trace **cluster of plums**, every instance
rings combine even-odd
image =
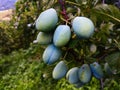
[[[84,85],[89,82],[90,82],[90,81],[92,77],[93,76],[98,79],[100,80],[100,79],[104,78],[104,74],[103,70],[101,66],[98,62],[94,62],[89,65],[90,64],[84,64],[80,67],[74,67],[68,70],[68,68],[64,61],[60,61],[55,67],[52,74],[53,78],[58,80],[59,79],[60,79],[66,76],[66,80],[67,79],[69,83],[74,85],[78,88]],[[108,63],[106,63],[104,64],[104,68],[105,72],[109,75],[113,75],[114,74],[110,67],[109,67]]]
[[[37,39],[33,42],[36,42],[42,45],[48,45],[44,52],[43,53],[43,58],[42,56],[44,63],[50,65],[61,59],[62,54],[62,50],[61,47],[65,46],[70,40],[72,35],[72,32],[70,31],[74,30],[73,31],[79,38],[83,38],[85,39],[90,37],[94,32],[94,25],[92,21],[89,18],[80,16],[79,17],[75,17],[72,21],[72,30],[71,30],[70,26],[66,25],[57,25],[58,21],[58,16],[56,10],[52,8],[46,10],[41,13],[36,21],[36,29],[40,31],[37,36]],[[84,84],[89,82],[92,76],[92,73],[97,79],[103,78],[103,72],[100,65],[96,62],[93,63],[89,65],[87,64],[83,64],[80,68],[76,67],[72,68],[73,69],[68,70],[68,68],[64,61],[60,61],[55,67],[53,71],[52,75],[54,79],[60,79],[65,76],[71,84],[75,84],[75,86],[80,87],[78,86],[84,85]],[[108,67],[105,69],[109,69]]]
[[[68,69],[68,68],[64,61],[60,61],[56,66],[54,69],[52,74],[54,79],[60,79],[64,77],[65,75],[66,77],[66,78],[70,84],[72,84],[76,86],[76,87],[80,87],[89,82],[90,82],[90,81],[92,77],[93,74],[97,79],[102,79],[104,75],[103,76],[103,71],[100,65],[96,62],[93,63],[89,65],[88,64],[84,64],[80,67],[74,67],[69,70]]]

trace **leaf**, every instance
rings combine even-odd
[[[109,55],[105,58],[105,61],[109,63],[110,67],[115,70],[120,71],[120,52],[117,52],[113,53]]]
[[[78,46],[78,41],[80,40],[77,39],[71,39],[71,41],[69,43],[69,48],[75,48],[76,46],[77,44]]]
[[[103,4],[99,4],[101,5],[98,5],[92,9],[92,14],[95,15],[99,15],[95,17],[97,17],[97,18],[105,21],[106,19],[106,21],[109,20],[107,21],[111,20],[117,23],[120,23],[120,10],[116,7],[112,5]],[[98,18],[98,16],[99,16],[99,17]]]

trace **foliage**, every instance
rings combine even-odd
[[[89,18],[94,22],[95,26],[95,30],[94,34],[91,38],[82,40],[78,39],[72,31],[72,37],[70,41],[66,46],[62,48],[63,52],[63,57],[59,60],[63,60],[68,63],[67,64],[69,68],[76,66],[80,67],[83,63],[87,63],[89,64],[94,62],[95,61],[99,62],[102,67],[103,71],[104,62],[108,62],[113,71],[114,71],[115,75],[107,75],[104,71],[105,75],[103,80],[104,84],[104,90],[119,90],[120,86],[120,50],[120,10],[115,6],[114,5],[102,4],[101,0],[85,0],[81,0],[80,3],[76,3],[75,0],[65,0],[66,6],[65,4],[67,16],[69,17],[68,21],[64,18],[64,14],[60,13],[62,12],[60,5],[57,0],[21,0],[17,3],[16,8],[15,15],[12,20],[8,23],[9,22],[4,22],[0,23],[0,40],[1,38],[0,45],[2,47],[0,50],[1,53],[8,53],[14,50],[17,50],[21,48],[29,48],[25,50],[15,51],[8,56],[2,56],[1,54],[0,62],[0,66],[1,70],[0,75],[0,90],[52,90],[99,90],[101,85],[100,81],[93,77],[91,81],[89,83],[82,87],[78,89],[72,85],[68,83],[68,81],[64,78],[58,81],[52,79],[51,73],[53,69],[58,62],[50,66],[43,63],[42,59],[42,55],[44,48],[43,46],[37,45],[30,45],[35,38],[37,33],[40,33],[34,28],[35,21],[39,14],[43,11],[51,7],[55,8],[57,11],[59,18],[58,26],[60,24],[65,24],[67,23],[70,27],[71,26],[71,22],[75,16],[84,16]]]
[[[14,13],[12,20],[9,22],[0,22],[0,35],[1,33],[0,38],[1,38],[0,45],[1,46],[3,47],[1,49],[0,47],[0,52],[6,54],[10,53],[11,51],[16,50],[22,48],[28,48],[30,44],[33,40],[35,36],[36,32],[36,31],[33,24],[34,24],[34,21],[37,15],[39,13],[37,8],[37,2],[32,2],[26,1],[28,2],[24,1],[19,1],[18,3],[17,1],[16,8],[13,13]],[[38,13],[36,13],[37,11]]]

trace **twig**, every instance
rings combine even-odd
[[[65,7],[65,0],[58,0],[59,4],[60,3],[62,11],[61,13],[64,17],[64,18],[66,21],[67,23],[69,18],[67,15]]]
[[[103,78],[101,78],[100,81],[101,90],[104,90],[104,87]]]
[[[64,1],[67,3],[80,7],[82,5],[69,1]]]

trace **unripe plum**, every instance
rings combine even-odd
[[[55,79],[59,79],[63,78],[66,74],[68,70],[68,68],[64,62],[65,61],[60,61],[55,67],[52,73],[53,78]]]
[[[105,63],[104,65],[104,69],[107,74],[109,75],[113,75],[114,74],[108,63]]]
[[[80,80],[79,82],[73,85],[77,88],[78,88],[82,87],[84,84],[84,82],[83,84]]]
[[[50,44],[45,50],[43,54],[43,60],[45,63],[50,65],[51,64],[52,64],[58,60],[59,60],[62,54],[61,49],[58,48],[52,44]]]
[[[43,45],[44,44],[50,44],[52,41],[52,37],[53,37],[52,33],[49,33],[39,32],[36,39],[36,42]]]
[[[97,62],[93,62],[95,63],[90,64],[91,71],[92,71],[94,76],[98,79],[104,78],[103,77],[104,75],[101,67]]]
[[[41,31],[44,32],[48,32],[53,31],[58,21],[58,16],[56,10],[52,8],[48,9],[42,12],[39,16],[36,21],[36,29]]]
[[[71,37],[71,33],[70,28],[68,25],[59,25],[56,29],[54,33],[53,40],[53,42],[55,46],[60,47],[66,45],[69,41]]]
[[[85,17],[76,17],[73,19],[72,26],[73,30],[76,35],[80,38],[89,38],[91,35],[92,37],[92,35],[94,32],[94,24],[93,23],[89,18]]]
[[[83,84],[84,82],[84,84],[89,82],[91,80],[92,74],[91,70],[88,64],[83,64],[80,68],[78,72],[79,79]]]
[[[77,67],[73,67],[75,68],[72,68],[67,72],[66,77],[68,79],[69,83],[74,84],[78,83],[79,81],[78,72],[79,68]]]

